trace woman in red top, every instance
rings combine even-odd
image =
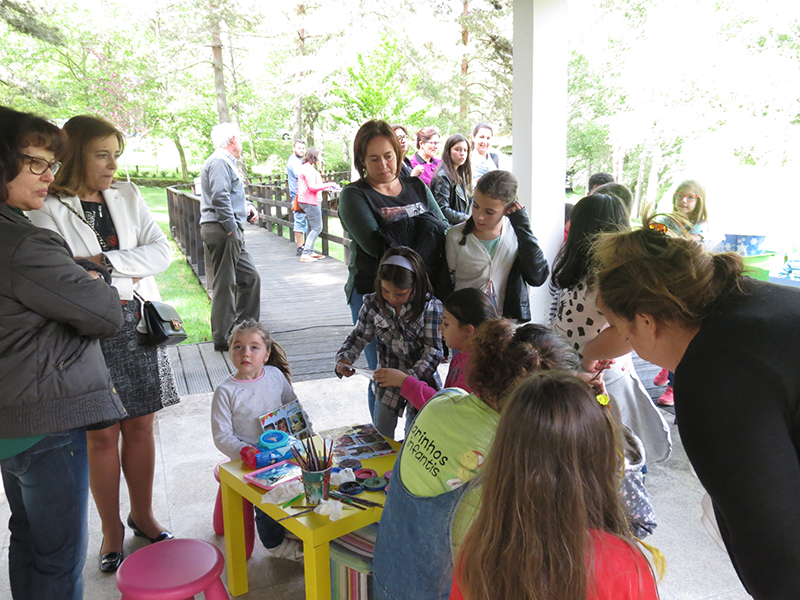
[[[323,182],[321,176],[316,167],[321,160],[321,151],[314,147],[310,147],[306,150],[298,179],[298,194],[297,199],[308,220],[309,230],[305,244],[302,251],[301,262],[313,262],[326,256],[318,253],[314,249],[314,244],[322,229],[321,200],[321,192],[335,185],[335,182]]]
[[[485,600],[500,598],[507,600],[555,599],[560,600],[653,600],[659,598],[650,565],[630,535],[619,499],[619,482],[623,466],[620,435],[604,396],[600,396],[577,377],[563,371],[540,372],[524,380],[507,400],[484,471],[481,511],[466,536],[456,566],[450,599]],[[586,561],[573,559],[585,555]]]

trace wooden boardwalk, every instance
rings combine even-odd
[[[270,330],[274,339],[280,343],[287,353],[295,381],[313,380],[334,376],[334,355],[352,328],[351,313],[345,300],[344,287],[347,277],[347,265],[330,257],[313,263],[301,263],[294,243],[255,225],[247,225],[245,233],[247,247],[261,275],[261,320]],[[212,343],[207,343],[170,347],[169,352],[180,396],[211,392],[233,369],[227,354],[214,351]]]

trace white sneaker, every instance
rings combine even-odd
[[[303,560],[303,544],[297,540],[285,538],[280,545],[276,547],[267,549],[270,555],[277,558],[281,558],[298,562]]]
[[[318,260],[317,259],[308,254],[302,254],[300,258],[301,263],[302,262],[315,262]]]

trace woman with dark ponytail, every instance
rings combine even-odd
[[[748,592],[756,599],[787,599],[800,597],[800,442],[800,291],[745,277],[741,257],[731,253],[712,255],[693,239],[667,236],[667,226],[645,217],[642,229],[603,235],[594,247],[600,305],[611,326],[642,358],[675,373],[674,396],[681,438],[691,463],[712,500],[717,522],[732,561]],[[590,362],[588,370],[597,370],[597,362]]]

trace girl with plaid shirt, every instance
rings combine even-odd
[[[385,252],[378,269],[375,285],[376,293],[366,295],[355,326],[336,355],[336,371],[339,376],[349,377],[355,372],[347,365],[352,365],[366,345],[373,339],[377,339],[379,369],[398,369],[438,390],[442,387],[436,370],[443,357],[440,327],[442,320],[442,303],[432,295],[432,288],[420,256],[412,249],[405,247],[394,247]],[[398,386],[381,387],[371,381],[377,400],[373,417],[374,426],[384,435],[393,438],[398,416],[402,415],[407,403]],[[410,406],[405,430],[407,431],[417,410]]]

